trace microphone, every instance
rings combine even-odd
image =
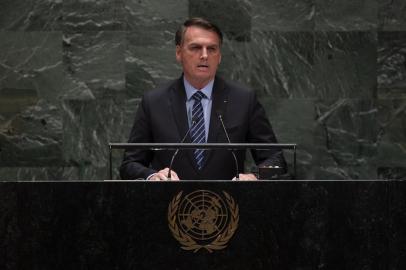
[[[169,180],[171,179],[171,175],[172,167],[174,161],[180,149],[178,147],[172,156],[169,168],[168,174],[168,178]],[[191,131],[191,130],[196,123],[196,120],[194,119],[192,119],[192,123],[191,125],[184,136],[180,142],[181,143],[185,143],[183,142],[187,139],[186,138]]]
[[[216,112],[223,129],[224,132],[226,136],[228,143],[232,144],[231,143],[229,136],[224,124],[222,117],[222,112],[219,110]],[[238,163],[234,150],[231,150],[231,153],[233,157],[235,162],[236,172],[236,180],[239,180],[239,170]]]

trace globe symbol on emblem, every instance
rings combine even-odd
[[[179,210],[177,214],[178,223],[182,231],[194,239],[203,241],[212,239],[216,237],[221,233],[222,233],[228,224],[229,211],[227,206],[223,199],[216,193],[206,190],[199,190],[186,195],[179,206]]]

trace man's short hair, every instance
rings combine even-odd
[[[206,30],[214,32],[218,35],[220,42],[220,46],[222,45],[223,39],[223,35],[219,27],[214,24],[203,18],[195,17],[196,18],[191,18],[185,21],[180,27],[177,31],[175,37],[175,45],[181,45],[183,42],[185,33],[188,27],[194,26],[202,28]]]

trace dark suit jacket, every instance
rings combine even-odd
[[[263,107],[258,101],[254,92],[235,84],[216,77],[214,83],[212,97],[212,108],[208,138],[208,143],[226,143],[227,140],[216,112],[221,111],[225,125],[232,143],[273,143],[277,142]],[[129,140],[130,143],[179,143],[189,129],[186,108],[186,95],[182,77],[167,85],[145,93],[137,112]],[[206,152],[204,167],[199,171],[194,160],[192,150],[183,150],[178,153],[173,164],[173,169],[178,175],[181,180],[192,179],[232,179],[235,175],[235,162],[229,150],[212,150]],[[168,167],[174,151],[162,151],[132,150],[125,152],[120,171],[122,179],[131,179],[146,178],[158,170]],[[286,166],[282,153],[278,151],[258,151],[252,150],[252,156],[257,164]],[[236,151],[240,171],[244,169],[245,151]],[[191,142],[190,136],[184,142]]]

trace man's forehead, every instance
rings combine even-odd
[[[201,27],[195,26],[191,26],[187,28],[186,29],[184,35],[184,40],[188,42],[192,42],[195,40],[210,38],[214,38],[213,43],[218,44],[220,43],[220,39],[218,35],[215,31],[205,29]]]

